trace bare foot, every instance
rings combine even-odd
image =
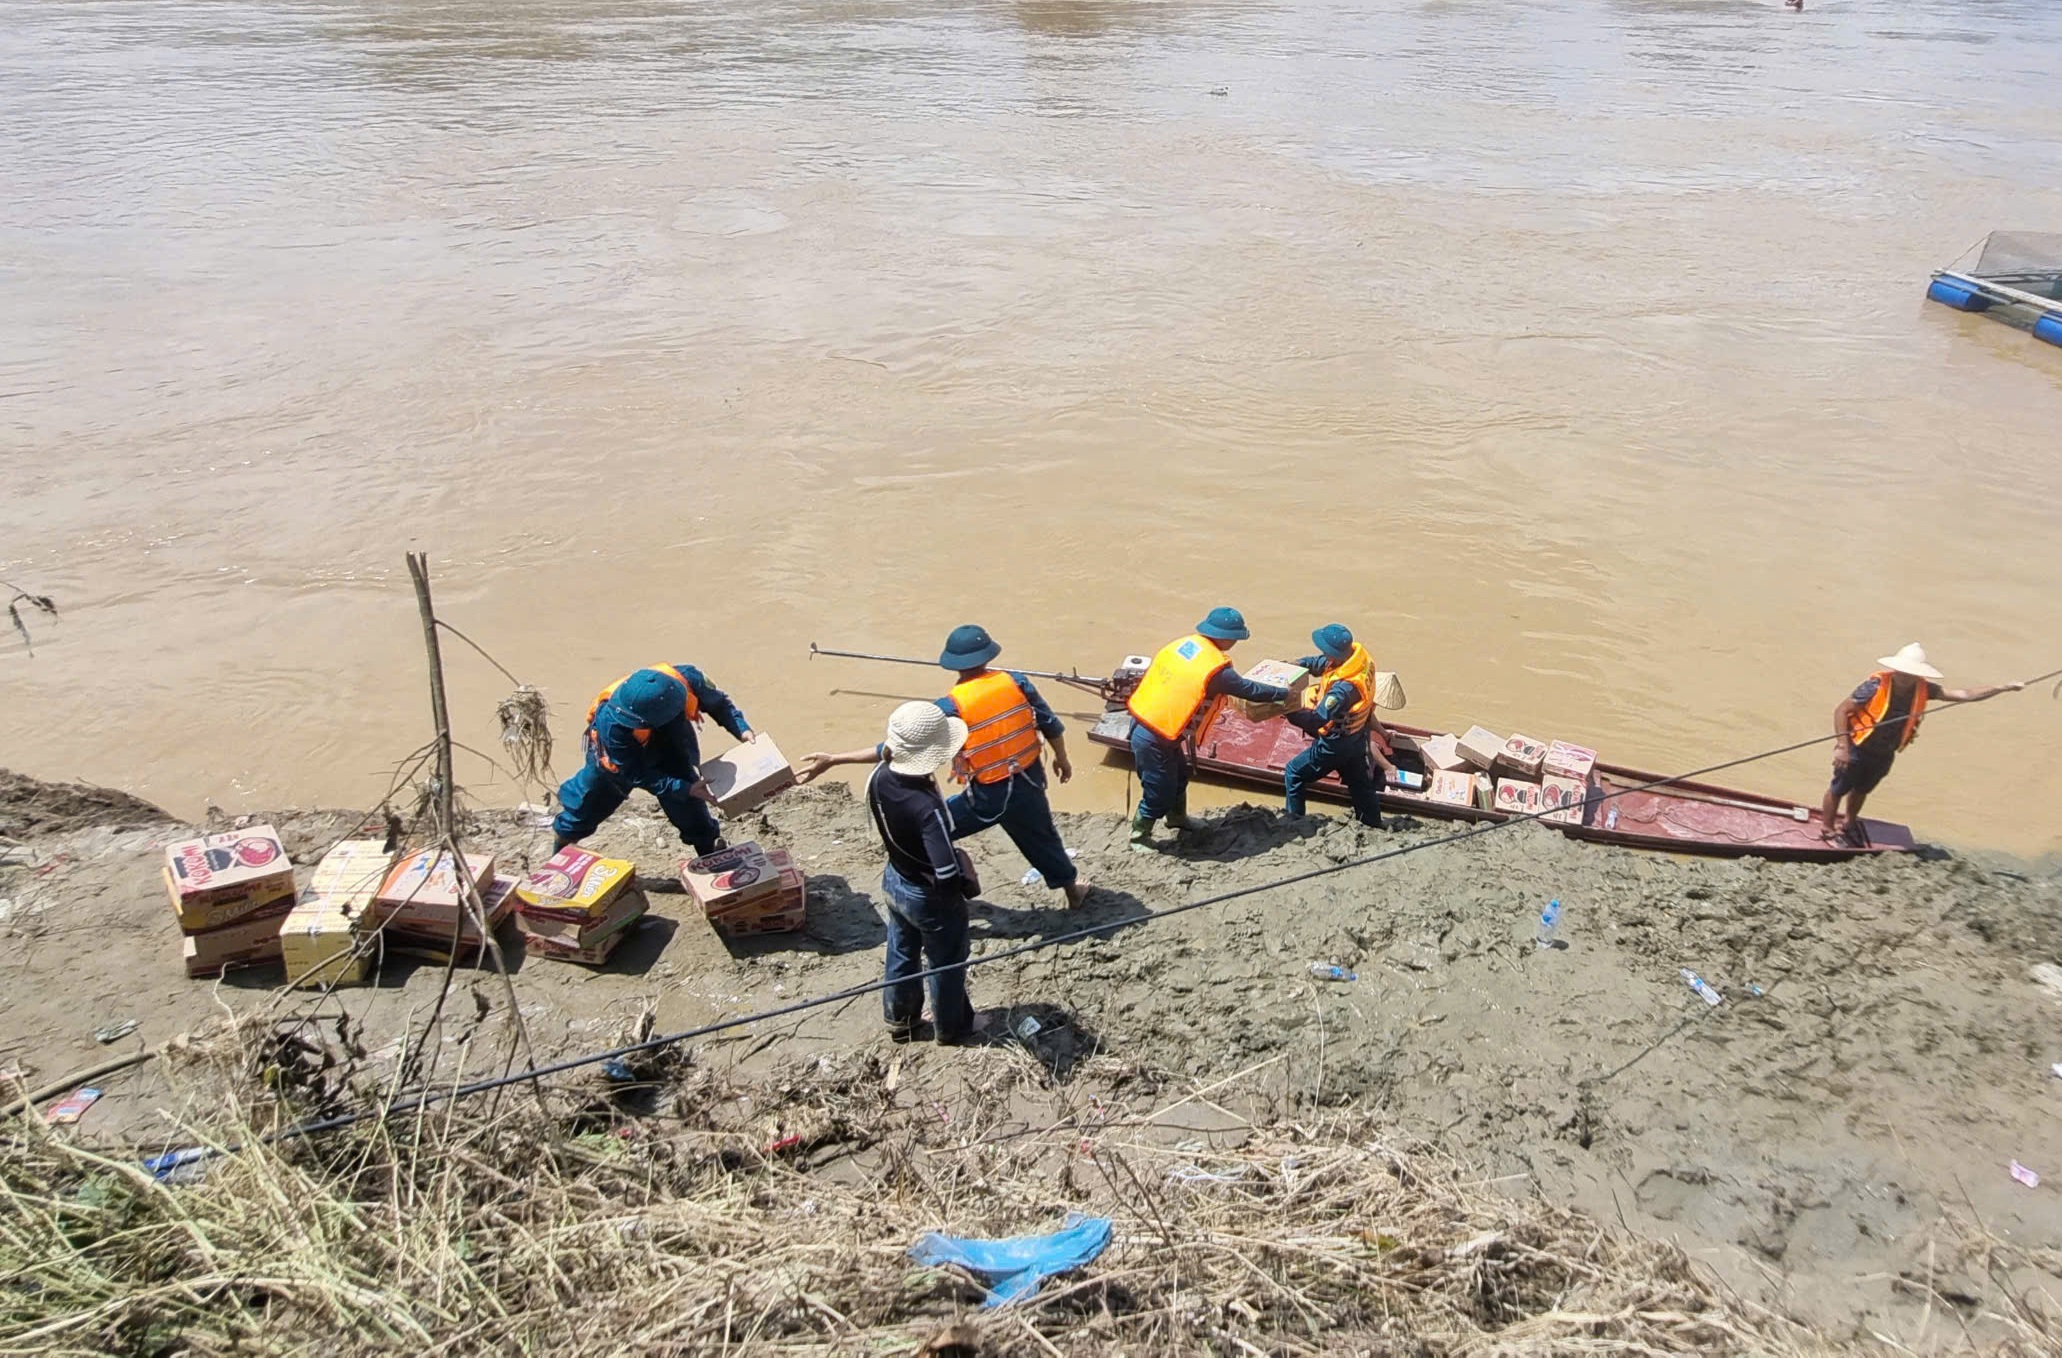
[[[1089,884],[1078,881],[1063,889],[1067,908],[1071,910],[1080,908],[1085,904],[1094,888]]]
[[[1842,840],[1845,828],[1840,817],[1836,814],[1832,819],[1827,822],[1821,833],[1821,838],[1830,842]]]

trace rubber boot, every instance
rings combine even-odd
[[[564,848],[577,842],[573,837],[561,833],[554,836],[552,853],[555,854]]]
[[[1152,839],[1153,819],[1135,815],[1130,822],[1129,846],[1133,852],[1152,852],[1156,849]]]
[[[1178,831],[1196,831],[1204,828],[1188,815],[1185,800],[1171,809],[1165,818],[1166,823],[1170,829]]]

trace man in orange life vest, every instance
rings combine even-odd
[[[1345,626],[1333,622],[1312,632],[1312,640],[1321,653],[1298,662],[1315,676],[1304,694],[1305,709],[1288,713],[1285,719],[1314,738],[1311,747],[1291,760],[1285,770],[1286,814],[1304,815],[1306,790],[1329,773],[1336,772],[1349,791],[1357,820],[1374,827],[1382,826],[1379,795],[1383,775],[1393,769],[1383,746],[1384,733],[1375,715],[1373,660]]]
[[[712,799],[700,774],[700,752],[694,726],[707,715],[740,742],[756,738],[740,709],[693,666],[682,664],[642,668],[602,690],[588,716],[584,737],[585,765],[559,788],[560,811],[554,821],[555,850],[588,837],[638,787],[652,793],[684,842],[702,855],[721,847],[719,826],[709,807]]]
[[[2020,682],[1969,689],[1945,689],[1939,682],[1943,674],[1928,663],[1924,650],[1916,641],[1878,662],[1881,667],[1835,708],[1834,723],[1836,739],[1833,776],[1820,812],[1826,838],[1842,835],[1858,843],[1865,839],[1860,816],[1865,800],[1888,773],[1897,755],[1915,739],[1929,701],[1974,702],[2025,688]],[[1844,824],[1838,815],[1842,796],[1846,798]]]
[[[1153,849],[1152,826],[1163,816],[1176,831],[1197,828],[1186,814],[1186,795],[1191,769],[1185,745],[1194,725],[1215,697],[1232,696],[1259,703],[1285,703],[1291,698],[1287,690],[1249,680],[1232,668],[1227,651],[1251,635],[1239,611],[1229,607],[1214,608],[1190,634],[1161,648],[1127,703],[1133,722],[1130,741],[1142,794],[1129,828],[1131,849],[1146,853]]]
[[[939,658],[939,666],[958,673],[958,682],[936,707],[967,724],[969,736],[953,767],[967,788],[946,801],[951,839],[958,840],[999,824],[1048,887],[1064,891],[1068,908],[1081,906],[1090,892],[1067,853],[1050,808],[1040,739],[1051,746],[1053,770],[1062,784],[1071,779],[1072,769],[1064,739],[1064,726],[1025,675],[988,667],[1002,649],[982,627],[969,623],[952,631]],[[802,761],[797,780],[806,783],[834,765],[875,763],[887,757],[885,745],[841,754],[811,754]]]

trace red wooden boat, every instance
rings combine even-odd
[[[1598,762],[1595,794],[1581,810],[1581,823],[1540,822],[1573,838],[1634,848],[1722,856],[1830,862],[1865,854],[1911,851],[1916,845],[1907,826],[1865,819],[1866,844],[1824,840],[1818,809],[1722,786],[1683,781],[1646,791],[1626,792],[1669,776]],[[1198,769],[1281,793],[1285,765],[1308,745],[1309,738],[1285,721],[1253,722],[1228,701],[1218,699],[1199,728],[1195,744]],[[1390,786],[1382,793],[1385,810],[1478,823],[1513,819],[1508,813],[1436,801],[1422,794]],[[1132,718],[1119,707],[1107,712],[1088,735],[1092,741],[1128,754]],[[1386,730],[1411,739],[1398,743],[1398,767],[1416,767],[1415,742],[1440,733],[1384,721]],[[1346,793],[1336,777],[1327,777],[1312,790],[1316,796],[1344,802]]]

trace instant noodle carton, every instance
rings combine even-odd
[[[1514,814],[1530,814],[1541,810],[1541,787],[1538,783],[1516,778],[1507,777],[1496,780],[1494,792],[1494,810]]]
[[[190,977],[214,976],[233,968],[278,963],[282,957],[279,935],[280,917],[274,913],[258,917],[245,917],[218,928],[187,934],[182,944],[186,971]]]
[[[1311,679],[1309,670],[1301,666],[1276,660],[1262,660],[1245,671],[1245,677],[1256,682],[1288,689],[1290,701],[1278,703],[1258,703],[1242,699],[1236,700],[1236,706],[1251,721],[1264,721],[1278,717],[1298,707]]]
[[[1461,754],[1458,747],[1459,741],[1455,735],[1449,733],[1438,735],[1418,742],[1419,751],[1428,769],[1435,771],[1461,771],[1473,767],[1468,759]]]
[[[1547,748],[1543,768],[1546,774],[1587,781],[1594,771],[1598,755],[1594,750],[1560,741],[1554,741]]]
[[[276,918],[292,907],[295,889],[292,865],[276,831],[270,825],[259,825],[168,845],[164,878],[172,907],[183,931],[193,933],[248,918]]]
[[[800,931],[806,924],[806,877],[783,851],[775,851],[772,856],[780,868],[778,889],[773,893],[743,904],[710,911],[707,918],[718,933],[728,936],[742,936]]]
[[[606,859],[571,844],[557,851],[517,887],[519,917],[562,920],[581,928],[605,916],[618,898],[635,885],[635,867],[629,860]]]
[[[468,853],[458,865],[446,850],[425,850],[408,855],[392,867],[376,895],[368,912],[374,925],[400,924],[406,926],[441,927],[445,938],[460,917],[468,879],[483,893],[495,880],[495,864],[492,855]]]
[[[455,936],[462,952],[481,953],[485,938],[468,911],[459,905],[424,905],[418,902],[400,906],[386,904],[383,891],[367,918],[367,926],[379,929],[388,948],[428,948],[440,952],[449,950]],[[492,878],[481,891],[487,930],[492,931],[511,916],[516,905],[519,879],[505,875]]]
[[[1498,771],[1507,772],[1523,779],[1536,780],[1542,776],[1547,744],[1528,736],[1514,734],[1505,743],[1497,758],[1495,767]]]
[[[1550,774],[1542,778],[1540,807],[1545,813],[1543,819],[1554,822],[1579,825],[1585,822],[1590,789],[1587,781]]]
[[[699,903],[713,926],[721,933],[736,934],[794,931],[805,923],[806,879],[785,850],[764,850],[755,841],[682,863],[681,878],[690,895]]]
[[[1492,768],[1506,743],[1504,738],[1480,726],[1471,726],[1467,732],[1456,741],[1456,751],[1467,765],[1478,770],[1487,770]]]
[[[311,896],[300,902],[277,926],[277,936],[288,986],[358,985],[367,978],[371,944],[359,935],[358,919],[333,897]]]
[[[581,925],[562,918],[537,919],[518,909],[517,924],[527,952],[550,959],[592,965],[603,965],[623,939],[631,934],[648,909],[645,894],[638,890],[616,892],[604,914]]]
[[[756,740],[741,743],[723,754],[704,761],[701,766],[701,773],[718,808],[727,817],[739,815],[757,807],[776,793],[794,784],[794,771],[770,736],[761,733]]]
[[[1474,775],[1468,772],[1440,769],[1433,772],[1428,793],[1431,800],[1445,804],[1465,807],[1474,805]]]
[[[339,842],[326,853],[311,875],[303,900],[313,897],[327,898],[355,914],[364,913],[391,870],[393,857],[381,839],[353,839]]]

